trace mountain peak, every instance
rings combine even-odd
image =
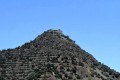
[[[117,72],[111,69],[107,66],[102,64],[96,60],[93,56],[84,50],[80,48],[77,44],[67,36],[63,34],[63,33],[60,29],[56,30],[49,29],[51,30],[46,31],[40,35],[32,41],[28,43],[26,43],[22,46],[21,47],[10,50],[2,51],[0,53],[0,80],[120,80],[120,73]]]
[[[49,41],[57,39],[56,40],[56,41],[60,41],[63,40],[65,41],[76,42],[74,41],[73,40],[69,38],[70,37],[63,34],[65,33],[61,32],[63,31],[59,29],[57,30],[50,29],[46,31],[40,35],[34,40],[37,41],[41,41],[41,39],[44,39],[44,41],[47,40]]]
[[[64,34],[63,33],[61,29],[56,30],[50,29],[46,32],[51,32],[60,34]]]

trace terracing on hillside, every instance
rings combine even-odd
[[[117,71],[112,70],[107,66],[102,64],[96,60],[93,56],[84,50],[80,48],[77,44],[67,36],[65,36],[61,30],[55,30],[49,29],[51,30],[46,31],[42,34],[38,36],[35,40],[28,42],[21,46],[14,49],[11,49],[0,51],[0,80],[120,80],[120,73],[116,72]]]

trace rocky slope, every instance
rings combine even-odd
[[[49,29],[51,30],[46,31],[42,34],[38,36],[35,40],[28,42],[21,46],[14,49],[12,49],[4,50],[0,51],[0,80],[120,80],[120,73],[117,72],[111,69],[107,66],[99,62],[90,54],[84,50],[80,48],[77,44],[67,36],[64,35],[61,30],[53,30]]]

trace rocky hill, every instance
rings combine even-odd
[[[107,66],[99,62],[90,54],[84,50],[79,47],[76,43],[67,36],[65,36],[61,30],[50,30],[52,29],[49,30],[44,32],[44,33],[40,35],[34,40],[27,43],[14,49],[9,49],[0,51],[0,80],[120,80],[120,73],[117,72],[111,69]]]

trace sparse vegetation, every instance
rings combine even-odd
[[[75,42],[70,39],[69,36],[65,36],[60,30],[49,30],[44,33],[40,35],[32,41],[25,43],[25,44],[14,49],[12,49],[4,50],[0,51],[0,71],[1,77],[0,75],[0,80],[25,80],[23,79],[30,80],[45,80],[54,79],[55,76],[56,79],[65,80],[80,80],[84,79],[93,80],[120,80],[120,73],[117,72],[111,69],[107,66],[97,61],[94,57],[84,50],[82,50],[79,46],[75,44]]]

